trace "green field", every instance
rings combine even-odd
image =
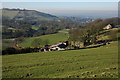
[[[81,49],[77,50],[61,51],[46,52],[42,52],[23,54],[9,55],[5,55],[2,57],[3,61],[3,68],[2,66],[3,72],[3,78],[118,78],[118,43],[117,41],[113,41],[108,44],[107,45],[95,48]],[[29,38],[25,38],[25,40],[20,44],[18,45],[21,46],[27,47],[31,46],[31,42],[36,38],[47,39],[49,39],[51,43],[49,44],[54,44],[67,39],[68,34],[65,32],[68,32],[68,30],[61,30],[63,31],[59,31],[59,33],[55,34],[46,35],[38,37]],[[104,37],[107,36],[106,33],[101,35],[104,39],[108,39]],[[118,36],[119,38],[119,35]]]
[[[97,48],[83,49],[66,51],[62,51],[46,52],[31,53],[25,54],[11,55],[7,55],[3,56],[3,78],[31,78],[29,77],[36,78],[71,78],[84,78],[88,77],[93,78],[95,77],[100,78],[117,78],[118,76],[118,48],[117,41],[113,41],[115,42],[111,42],[111,44],[103,46]]]
[[[68,39],[68,33],[65,33],[69,30],[61,30],[63,31],[59,31],[59,33],[46,35],[41,36],[37,37],[25,38],[23,42],[19,44],[18,45],[18,46],[23,47],[33,47],[32,42],[33,41],[37,38],[39,38],[43,40],[44,40],[48,39],[49,41],[49,45],[55,44]],[[44,44],[41,43],[42,46],[46,45],[43,43]]]

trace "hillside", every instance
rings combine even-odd
[[[49,41],[49,45],[55,44],[62,41],[67,40],[68,40],[68,36],[69,34],[68,33],[69,29],[66,29],[59,31],[59,33],[46,35],[40,36],[38,37],[26,38],[20,43],[19,42],[18,46],[23,47],[33,47],[32,42],[33,41],[38,38],[42,39],[43,40],[48,39]],[[112,29],[100,31],[100,35],[98,36],[98,40],[109,40],[110,32],[111,31],[113,31],[120,30],[120,28],[114,28]],[[42,46],[46,45],[44,43],[43,42]],[[91,45],[90,44],[90,46],[91,46]]]
[[[3,68],[2,66],[3,72],[3,78],[118,78],[118,41],[116,41],[116,39],[117,37],[113,37],[115,38],[115,40],[110,41],[109,44],[103,46],[90,48],[84,49],[72,50],[60,51],[42,52],[23,54],[9,55],[5,55],[2,57],[3,63]],[[51,41],[51,44],[58,42],[65,39],[66,40],[68,35],[65,33],[69,30],[61,30],[63,31],[59,31],[59,33],[41,36],[37,38],[52,40]],[[120,31],[120,28],[115,28],[111,29],[102,31],[101,32],[99,36],[101,40],[109,40],[109,36],[110,36],[109,32],[118,30],[118,32]],[[33,37],[31,38],[27,38],[20,44],[19,45],[26,47],[31,46],[31,41],[38,37]],[[119,35],[120,33],[118,33],[117,34],[119,39]],[[90,45],[93,46],[95,45]]]
[[[59,31],[59,33],[46,35],[40,36],[38,37],[26,38],[19,44],[18,45],[18,46],[23,47],[33,47],[32,43],[35,39],[39,38],[43,40],[47,40],[45,39],[49,40],[49,45],[55,44],[68,39],[68,34],[65,32],[69,31],[66,29],[64,30]],[[41,46],[44,46],[46,44],[42,43],[41,42]],[[40,46],[40,45],[39,44],[39,46]]]
[[[3,18],[6,18],[18,20],[25,20],[23,19],[30,20],[52,20],[57,19],[57,17],[53,15],[41,12],[40,12],[33,10],[29,10],[23,9],[25,10],[19,9],[13,9],[3,8],[2,11],[3,16],[2,14]]]
[[[96,48],[84,49],[76,50],[62,51],[46,52],[42,52],[25,54],[11,55],[7,55],[3,56],[3,73],[3,78],[89,78],[87,77],[92,78],[117,78],[118,76],[118,48],[116,40],[115,42],[111,42],[111,44],[109,45],[104,46]]]

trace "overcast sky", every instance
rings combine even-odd
[[[38,11],[47,13],[52,14],[58,16],[78,16],[82,17],[80,16],[87,17],[117,17],[118,15],[118,2],[4,2],[3,4],[2,2],[2,7],[5,8],[20,8],[24,9],[23,8],[27,9],[36,10]]]

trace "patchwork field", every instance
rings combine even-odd
[[[89,78],[87,77],[94,78],[117,78],[118,76],[118,48],[117,41],[113,41],[115,42],[111,42],[111,44],[103,46],[97,48],[83,49],[75,50],[63,51],[45,52],[31,53],[25,54],[9,55],[5,55],[2,57],[3,61],[3,78],[31,78],[29,77],[36,78]]]

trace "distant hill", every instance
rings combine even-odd
[[[4,19],[6,18],[18,20],[53,20],[57,19],[57,17],[53,15],[41,12],[35,11],[37,10],[33,10],[19,9],[15,9],[3,8],[2,11],[2,15]]]

